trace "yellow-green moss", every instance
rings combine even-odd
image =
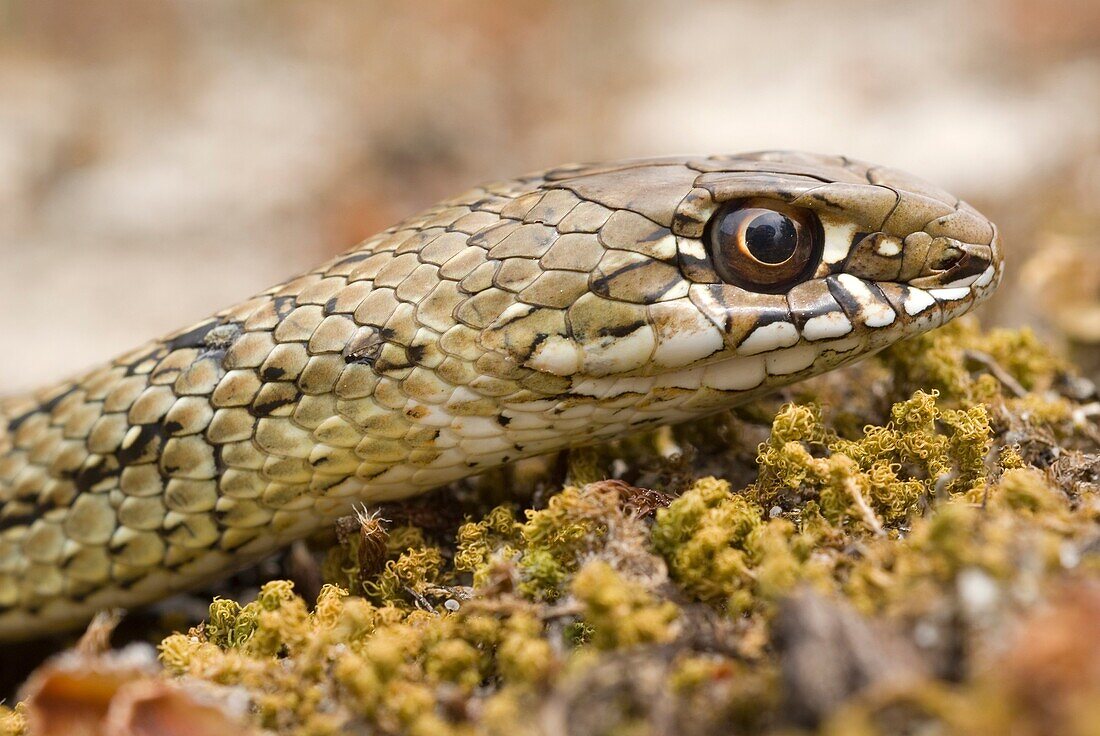
[[[760,477],[749,493],[769,504],[782,504],[793,495],[800,501],[814,497],[820,504],[822,513],[833,523],[858,523],[878,532],[881,523],[901,522],[915,512],[936,492],[964,492],[984,481],[986,456],[991,446],[991,430],[987,410],[981,404],[958,410],[940,409],[937,393],[918,391],[908,400],[894,405],[888,425],[866,427],[858,440],[841,439],[823,425],[819,413],[811,407],[792,405],[783,408],[773,424],[771,438],[761,446],[758,458]]]
[[[620,514],[618,496],[611,491],[586,491],[576,487],[567,487],[550,499],[546,509],[526,511],[527,520],[520,530],[524,547],[519,563],[523,579],[521,590],[530,596],[552,600],[560,596],[570,574],[577,570],[582,560],[595,549],[601,546],[608,531],[608,521]]]
[[[728,482],[713,478],[703,478],[666,508],[659,511],[652,533],[654,548],[665,557],[674,578],[692,595],[703,601],[727,600],[737,609],[750,602],[752,581],[750,538],[763,525],[762,510],[740,495],[733,492]]]
[[[14,709],[0,704],[0,736],[26,736],[27,732],[27,726],[25,714],[22,705],[17,705]]]
[[[456,551],[454,557],[454,569],[458,571],[472,574],[475,585],[484,585],[487,581],[491,561],[495,555],[508,560],[516,556],[522,540],[522,527],[516,520],[515,515],[511,508],[503,506],[497,506],[483,519],[476,522],[467,522],[459,528],[456,537]]]
[[[1028,332],[982,332],[964,321],[891,350],[846,382],[835,375],[797,387],[799,401],[766,411],[766,404],[614,447],[573,452],[567,464],[569,483],[535,508],[465,505],[466,521],[446,530],[387,525],[378,514],[349,522],[322,569],[328,581],[311,607],[283,580],[266,584],[254,601],[214,600],[205,624],[162,641],[159,655],[168,673],[226,685],[249,695],[255,725],[282,734],[335,734],[356,730],[387,734],[544,734],[569,719],[578,729],[617,734],[654,733],[660,724],[691,723],[697,734],[886,734],[932,722],[944,734],[1001,734],[1022,712],[997,668],[979,666],[997,658],[1011,616],[1045,601],[1051,579],[1100,575],[1095,539],[1100,510],[1094,485],[1061,481],[1056,469],[1038,469],[1031,440],[1097,452],[1077,404],[1053,391],[1067,366]],[[799,731],[785,720],[786,681],[773,626],[791,591],[807,585],[905,633],[924,627],[956,638],[967,660],[949,683],[930,674],[889,691],[864,693],[826,715],[820,728]],[[624,460],[631,481],[674,497],[666,508],[638,510],[611,484],[594,483],[613,457]],[[1085,734],[1094,712],[1087,703],[1068,706],[1070,735]],[[0,709],[0,733],[22,733],[20,712]],[[666,459],[670,447],[684,447],[694,463]]]
[[[585,564],[572,579],[572,593],[583,606],[583,618],[591,630],[590,642],[599,649],[614,649],[670,641],[675,635],[673,623],[679,615],[677,607],[669,601],[661,602],[639,584],[624,580],[607,562],[596,560]]]
[[[1029,392],[1042,392],[1049,388],[1059,375],[1072,369],[1063,357],[1054,352],[1029,329],[996,329],[984,332],[973,318],[962,318],[951,322],[939,329],[896,344],[885,351],[883,359],[898,383],[908,392],[919,390],[940,390],[949,406],[979,402],[987,403],[1002,392],[1003,387],[998,378],[990,373],[972,370],[968,364],[990,359]]]

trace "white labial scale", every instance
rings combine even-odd
[[[942,288],[929,290],[929,293],[936,299],[940,301],[956,301],[964,299],[970,295],[970,289],[967,287],[959,287],[957,288]]]
[[[628,371],[639,367],[649,361],[655,350],[656,340],[652,329],[648,325],[644,325],[620,338],[610,339],[605,342],[583,346],[585,370],[594,374],[603,375]]]
[[[872,328],[879,328],[889,326],[895,322],[897,315],[889,305],[875,297],[870,290],[869,286],[862,280],[850,274],[841,274],[837,278],[840,283],[849,294],[858,301],[862,309],[865,326]]]
[[[568,376],[580,370],[584,356],[576,343],[565,337],[558,335],[549,335],[536,349],[526,363],[531,368],[560,376]]]
[[[814,345],[800,345],[765,356],[767,374],[774,376],[782,376],[796,373],[812,366],[819,353],[818,347]]]
[[[929,308],[917,315],[913,316],[910,322],[911,328],[916,332],[925,332],[937,328],[943,324],[944,319],[944,310],[940,308],[933,309]]]
[[[756,328],[738,347],[737,351],[740,355],[749,356],[795,345],[799,340],[799,334],[795,325],[785,321],[778,321]]]
[[[865,344],[864,338],[856,335],[847,338],[833,341],[821,346],[819,350],[823,353],[827,351],[838,354],[842,354],[862,349]]]
[[[914,316],[923,312],[930,307],[936,304],[935,298],[925,290],[914,287],[910,287],[904,303],[905,312],[910,316]]]
[[[737,357],[707,366],[703,376],[703,385],[717,390],[734,391],[749,390],[757,387],[765,381],[767,374],[765,358],[761,357]]]
[[[810,318],[803,326],[802,335],[808,341],[816,341],[841,337],[851,332],[853,328],[852,323],[844,313],[839,311],[834,311]]]
[[[692,305],[682,300],[675,302],[654,304],[648,308],[657,334],[657,345],[653,358],[654,363],[661,366],[674,368],[690,365],[724,348],[724,340],[718,328]]]
[[[982,274],[976,274],[959,279],[946,284],[941,288],[947,289],[968,288],[975,284]]]
[[[843,261],[848,255],[854,237],[857,231],[857,225],[853,223],[823,223],[823,227],[825,243],[823,251],[823,260],[830,265]]]
[[[996,267],[991,265],[982,273],[974,283],[974,286],[980,288],[984,288],[990,285],[993,281],[996,275]]]
[[[941,301],[941,309],[943,314],[943,318],[941,324],[945,323],[968,312],[972,305],[971,299],[960,299],[952,301]]]

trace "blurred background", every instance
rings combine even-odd
[[[1081,361],[1092,362],[1100,334],[1100,4],[1095,0],[924,0],[920,2],[778,0],[375,1],[351,0],[0,0],[0,391],[15,391],[65,376],[282,280],[432,202],[483,181],[574,160],[787,148],[841,153],[910,170],[969,200],[1001,225],[1010,259],[1009,280],[981,316],[990,324],[1030,324],[1056,339],[1070,339]]]

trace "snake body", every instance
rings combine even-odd
[[[134,607],[242,567],[331,521],[353,506],[410,496],[509,461],[621,435],[634,428],[689,420],[868,355],[891,343],[937,326],[973,307],[996,287],[1002,268],[996,229],[969,205],[913,176],[840,157],[770,152],[735,156],[691,157],[570,166],[480,187],[410,218],[311,271],[59,385],[0,401],[0,639],[25,638],[80,623],[104,607]],[[715,254],[713,218],[751,202],[750,212],[797,212],[793,220],[755,219],[733,234],[765,241],[764,257]],[[785,284],[769,275],[795,262],[774,253],[809,237],[794,278]]]

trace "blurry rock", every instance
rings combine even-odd
[[[1052,237],[1046,240],[1037,251],[1022,267],[1022,284],[1032,298],[1035,312],[1041,319],[1065,336],[1069,343],[1070,356],[1082,372],[1094,381],[1100,379],[1100,260],[1097,256],[1098,243],[1090,238]]]
[[[1051,324],[1073,341],[1086,344],[1100,344],[1100,259],[1096,258],[1097,243],[1083,240],[1052,238],[1022,267],[1022,280],[1025,287],[1037,302],[1038,309]]]
[[[841,601],[825,598],[808,590],[787,599],[781,606],[775,627],[775,641],[780,657],[788,715],[795,723],[814,726],[854,695],[873,687],[893,686],[924,680],[930,673],[911,643],[878,622],[866,619]]]
[[[1024,733],[1095,733],[1098,725],[1095,719],[1100,715],[1100,585],[1094,580],[1067,585],[1053,600],[1049,608],[1034,614],[1024,621],[1005,652],[991,664],[987,677],[1003,686],[1005,700],[1014,705]],[[1025,729],[1029,724],[1035,731]]]
[[[160,678],[154,650],[146,645],[132,645],[125,649],[106,655],[96,655],[73,651],[55,658],[38,669],[28,681],[23,691],[29,733],[39,736],[200,736],[235,733],[245,736],[254,732],[242,724],[243,707],[229,708],[225,698],[214,699]]]
[[[237,718],[218,705],[202,703],[186,691],[160,680],[146,680],[128,683],[116,693],[103,723],[105,734],[124,736],[218,736],[254,733],[251,729],[244,727]]]

